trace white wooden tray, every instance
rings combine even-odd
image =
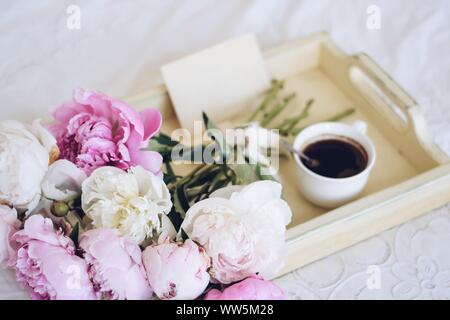
[[[444,204],[450,201],[450,159],[434,145],[427,132],[424,119],[415,101],[378,66],[366,54],[347,55],[336,46],[326,33],[318,33],[273,49],[263,55],[272,77],[286,80],[285,92],[296,92],[297,98],[281,117],[299,110],[307,99],[314,98],[316,103],[304,125],[324,120],[337,113],[351,107],[356,109],[355,113],[344,122],[351,122],[360,118],[368,123],[368,134],[374,142],[377,150],[377,161],[366,188],[359,199],[331,211],[317,207],[303,199],[295,185],[295,163],[290,159],[281,160],[280,171],[285,197],[293,211],[293,218],[287,233],[288,254],[285,266],[280,275],[328,255]],[[165,87],[161,86],[124,99],[136,108],[157,107],[162,111],[164,119],[163,132],[168,133],[179,126]],[[232,120],[237,125],[249,116],[244,111],[242,116]],[[214,121],[214,114],[209,115]]]

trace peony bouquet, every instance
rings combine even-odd
[[[174,173],[172,156],[178,142],[161,133],[162,117],[157,109],[149,109],[138,112],[125,103],[94,91],[79,89],[74,92],[73,101],[62,104],[53,113],[54,122],[47,127],[37,120],[30,125],[14,121],[0,121],[0,262],[2,266],[14,269],[17,281],[29,292],[31,299],[284,299],[283,291],[267,279],[275,275],[283,261],[285,232],[292,212],[282,197],[282,186],[271,176],[260,171],[266,161],[249,161],[255,154],[249,139],[245,140],[242,148],[237,144],[231,146],[212,134],[210,142],[217,147],[211,162],[198,165],[189,174],[181,176]],[[230,149],[243,151],[245,162],[238,164],[229,162]],[[268,133],[261,127],[250,125],[244,130],[247,138],[257,133]],[[198,146],[184,148],[183,156],[188,157]],[[207,128],[215,127],[205,114],[204,123]]]

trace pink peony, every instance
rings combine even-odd
[[[20,222],[17,218],[17,214],[16,210],[4,205],[0,205],[0,266],[5,266],[10,265],[11,261],[16,253],[11,246],[9,240],[12,235],[18,230],[20,226]]]
[[[118,230],[114,229],[101,228],[87,231],[80,237],[80,246],[84,252],[84,256],[89,268],[89,274],[94,284],[94,288],[98,298],[108,299],[133,300],[143,300],[150,299],[152,295],[152,291],[147,281],[146,274],[142,264],[142,253],[138,245],[129,238],[120,236]]]
[[[66,103],[57,108],[53,115],[57,123],[49,127],[56,137],[61,154],[61,158],[66,159],[74,163],[88,175],[97,168],[105,166],[113,166],[126,170],[133,166],[140,165],[157,175],[161,175],[162,158],[159,153],[152,151],[146,151],[140,150],[147,147],[149,139],[159,131],[162,121],[160,112],[155,109],[148,109],[139,113],[123,102],[109,97],[99,92],[81,89],[76,89],[73,95],[73,102]]]
[[[187,300],[194,299],[201,295],[207,286],[210,278],[207,270],[209,266],[209,259],[202,248],[198,246],[191,240],[187,240],[184,244],[168,242],[146,248],[143,254],[144,265],[147,271],[148,280],[156,295],[161,299]]]
[[[24,229],[17,232],[11,238],[12,245],[17,251],[13,267],[15,268],[17,280],[26,288],[30,290],[32,299],[75,300],[96,299],[87,271],[87,265],[84,260],[75,255],[75,249],[73,243],[69,238],[62,235],[60,231],[56,232],[53,227],[52,221],[39,215],[34,215],[27,219],[24,226]]]
[[[262,277],[256,276],[250,276],[244,280],[229,286],[222,292],[216,289],[210,290],[203,299],[206,300],[284,300],[285,298],[284,294],[281,288],[269,281],[264,280]]]
[[[282,192],[281,184],[271,181],[258,181],[245,186],[231,186],[217,190],[207,199],[201,200],[190,207],[186,214],[180,229],[186,233],[188,237],[203,247],[211,258],[212,264],[210,271],[212,282],[226,284],[237,282],[257,273],[267,278],[274,276],[283,264],[285,249],[285,237],[286,227],[290,222],[292,213],[288,204],[281,198]]]

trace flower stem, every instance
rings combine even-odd
[[[355,109],[354,109],[350,108],[352,109],[347,109],[323,121],[328,122],[336,122],[341,120],[351,115],[355,112]],[[291,130],[290,134],[295,135],[296,135],[304,129],[305,129],[305,127],[301,127],[299,128],[295,128],[292,130]]]
[[[277,96],[281,89],[283,89],[284,85],[284,81],[281,81],[274,79],[272,81],[272,86],[267,95],[257,109],[256,108],[248,120],[249,122],[253,121],[260,112],[264,112],[267,108],[267,107]]]
[[[340,113],[339,113],[332,117],[326,120],[326,121],[333,122],[339,121],[343,119],[348,116],[349,116],[355,112],[355,109],[351,109],[353,108],[349,109],[348,109]]]
[[[280,134],[285,135],[289,135],[290,133],[299,122],[309,116],[309,111],[312,106],[314,102],[314,99],[310,99],[306,102],[305,106],[302,111],[298,116],[284,120],[279,126],[275,127],[280,130]]]
[[[172,190],[181,185],[187,182],[198,173],[199,173],[205,170],[209,170],[212,165],[209,165],[205,163],[203,163],[201,164],[193,170],[187,175],[183,177],[179,180],[170,185],[169,189]]]
[[[295,97],[295,93],[291,93],[290,95],[283,99],[283,101],[276,106],[271,112],[264,116],[263,120],[261,122],[261,126],[263,127],[267,127],[273,119],[281,113],[287,106],[291,100]]]

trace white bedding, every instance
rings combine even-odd
[[[183,1],[77,1],[33,1],[3,1],[0,13],[0,119],[15,118],[26,120],[46,115],[50,107],[69,98],[72,88],[79,86],[94,88],[114,96],[127,96],[160,83],[159,66],[174,59],[244,33],[255,33],[263,49],[316,31],[328,30],[339,45],[349,52],[365,51],[396,79],[422,106],[431,132],[440,146],[450,155],[450,1],[423,1],[401,0],[381,1],[324,1],[275,0]],[[422,217],[294,272],[277,280],[291,298],[450,298],[450,207],[446,206]],[[26,296],[15,284],[11,273],[0,271],[0,298],[21,298]],[[70,3],[79,5],[81,12],[81,30],[69,30],[66,26],[67,15],[66,10]],[[381,17],[381,29],[372,31],[366,27],[367,9],[371,4],[379,6]],[[380,289],[368,290],[366,283],[371,273],[366,272],[369,265],[380,265],[381,285]]]

